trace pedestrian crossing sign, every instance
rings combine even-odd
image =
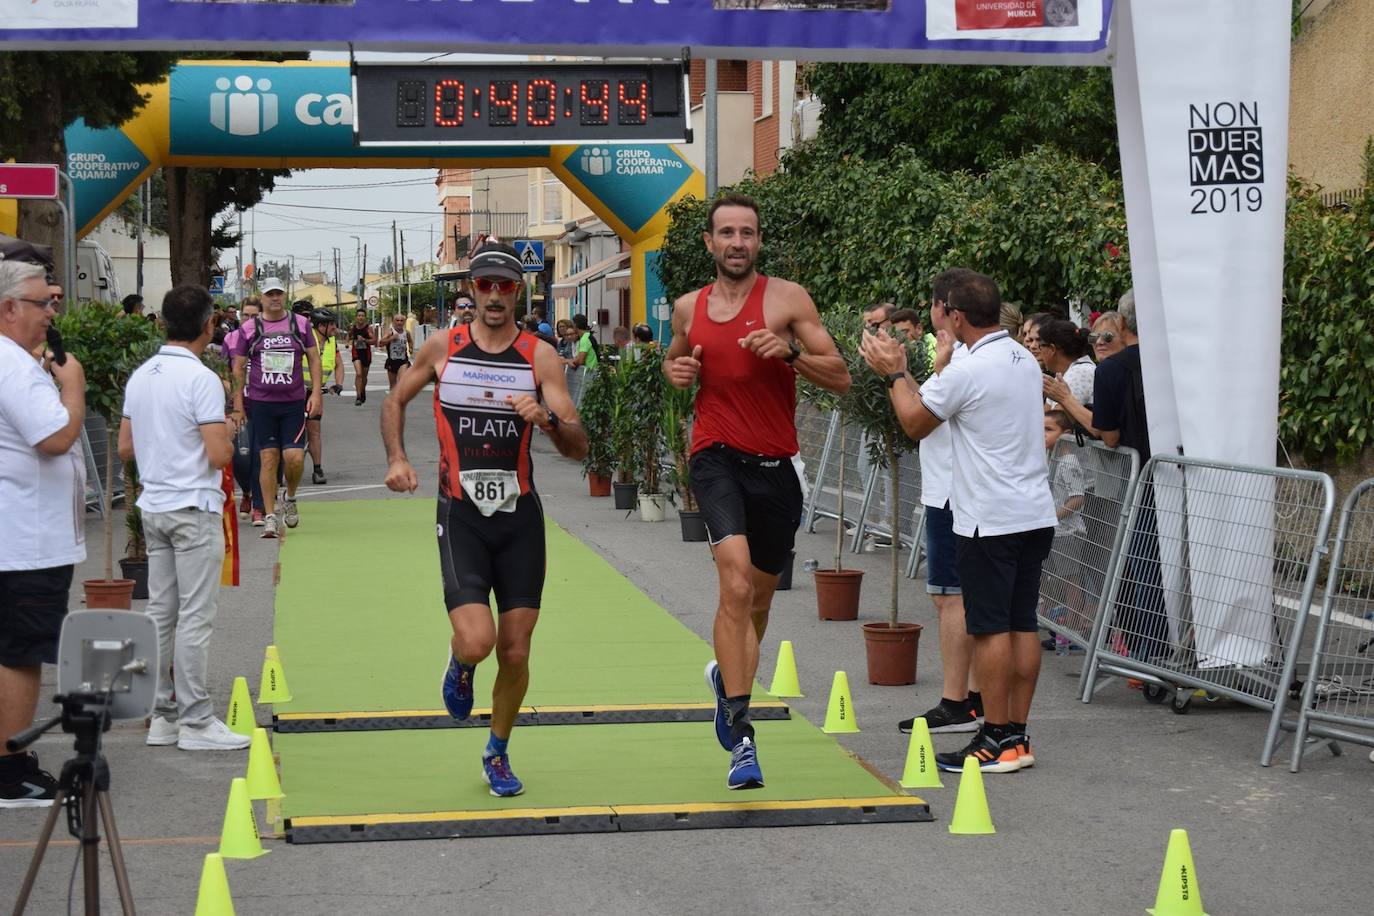
[[[520,259],[525,272],[541,272],[544,268],[544,245],[542,240],[516,240],[513,245]]]
[[[219,275],[213,275],[210,280],[209,293],[212,295],[223,295],[225,291],[225,276],[221,274]]]

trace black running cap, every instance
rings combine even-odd
[[[524,281],[523,264],[512,246],[501,243],[489,243],[480,247],[470,260],[470,276],[474,278],[485,276]]]

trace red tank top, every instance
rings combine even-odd
[[[534,351],[539,339],[523,331],[505,351],[491,354],[481,349],[471,337],[468,326],[462,325],[449,331],[447,358],[434,389],[434,411],[440,447],[439,493],[454,499],[464,498],[459,474],[467,470],[503,470],[516,472],[520,495],[528,494],[532,486],[530,447],[532,428],[505,402],[506,396],[530,395],[539,398],[539,382],[534,366]]]
[[[698,295],[688,339],[689,347],[702,346],[701,365],[693,431],[692,454],[719,443],[749,454],[773,458],[789,458],[798,452],[795,418],[796,402],[796,382],[794,369],[781,359],[762,359],[739,345],[739,340],[754,331],[765,327],[763,306],[767,277],[760,275],[738,315],[726,322],[717,322],[708,316],[708,298],[714,285],[703,288]]]

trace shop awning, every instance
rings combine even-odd
[[[578,272],[555,282],[552,289],[554,296],[567,298],[575,295],[581,286],[600,279],[609,272],[628,266],[630,252],[619,252]]]
[[[612,290],[627,290],[631,288],[631,270],[627,267],[606,274],[604,279],[606,288]]]

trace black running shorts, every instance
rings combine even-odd
[[[0,665],[16,668],[56,663],[60,634],[68,609],[69,593],[74,567],[67,565],[34,570],[0,571]]]
[[[801,519],[803,498],[797,473],[789,458],[759,458],[717,443],[698,452],[691,459],[690,468],[692,489],[700,506],[710,541],[714,546],[730,536],[745,535],[749,547],[752,566],[765,573],[778,576],[786,566]]]
[[[437,502],[437,533],[446,610],[452,610],[464,604],[484,604],[490,606],[493,591],[499,613],[515,608],[540,608],[546,569],[546,548],[543,512],[537,495],[532,491],[518,499],[514,513],[497,512],[486,518],[467,500],[459,500],[440,495]]]
[[[409,359],[396,359],[388,358],[385,362],[385,368],[388,373],[397,373],[403,367],[412,365]]]
[[[354,349],[352,352],[352,358],[354,362],[359,363],[365,368],[369,368],[372,362],[372,352],[370,348],[365,349]]]
[[[956,535],[957,560],[965,610],[966,630],[970,635],[985,635],[1012,632],[1038,633],[1037,611],[1042,566],[1050,551],[1055,528],[1042,528],[1023,532],[988,537]]]

